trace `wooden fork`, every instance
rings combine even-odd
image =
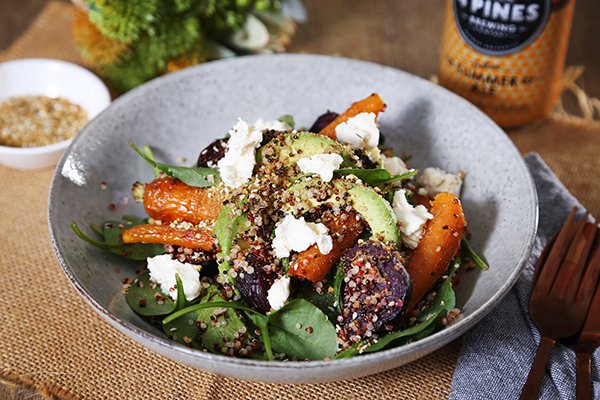
[[[547,361],[557,340],[575,335],[582,326],[588,310],[600,271],[599,267],[585,269],[588,256],[598,228],[586,222],[587,214],[578,221],[574,221],[576,210],[574,208],[554,241],[548,244],[551,250],[545,250],[536,267],[536,277],[530,300],[529,309],[530,316],[540,331],[541,339],[530,373],[521,393],[521,399],[536,399]]]
[[[595,287],[595,293],[587,315],[585,323],[580,333],[575,342],[570,345],[576,353],[577,378],[576,389],[576,396],[577,400],[591,400],[593,395],[591,381],[591,354],[596,348],[600,346],[600,282]],[[588,269],[600,269],[600,237],[597,237],[593,247]]]

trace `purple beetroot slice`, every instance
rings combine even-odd
[[[402,263],[402,258],[397,250],[379,242],[364,242],[346,251],[342,258],[345,276],[342,298],[341,329],[339,333],[341,339],[347,342],[354,343],[370,337],[374,334],[393,330],[401,318],[409,302],[411,290],[411,280]]]
[[[222,139],[218,139],[209,144],[209,145],[200,152],[197,162],[197,167],[214,168],[216,167],[218,162],[224,157],[227,151],[228,147],[228,141],[227,137]]]

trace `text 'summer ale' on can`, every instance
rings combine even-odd
[[[447,0],[439,74],[439,83],[471,101],[489,115],[500,125],[506,127],[519,126],[543,117],[551,111],[559,96],[575,0]]]

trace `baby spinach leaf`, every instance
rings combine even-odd
[[[145,316],[156,316],[167,315],[175,310],[176,304],[166,295],[162,291],[159,285],[151,282],[149,272],[147,270],[138,276],[137,281],[130,286],[125,296],[128,304],[136,313]]]
[[[462,239],[462,253],[463,257],[471,259],[481,270],[486,271],[489,269],[489,265],[478,255],[464,236]]]
[[[201,349],[205,349],[199,337],[197,337],[198,333],[198,329],[196,324],[197,320],[197,311],[193,311],[179,317],[179,318],[167,324],[163,324],[163,329],[166,335],[172,339],[182,344],[192,348]]]
[[[334,326],[320,309],[305,299],[294,299],[277,311],[270,314],[268,320],[271,345],[275,351],[302,359],[320,360],[326,358],[333,358],[337,350],[337,336]]]
[[[267,358],[270,361],[274,360],[273,350],[272,349],[270,336],[268,328],[268,321],[269,317],[263,314],[254,311],[252,312],[245,312],[246,318],[250,320],[260,331],[261,338],[265,351]]]
[[[218,308],[222,308],[236,310],[245,311],[248,316],[252,315],[252,322],[256,324],[261,331],[261,336],[269,361],[274,359],[268,335],[267,322],[267,316],[263,315],[241,303],[213,300],[221,297],[220,296],[206,297],[206,301],[195,304],[174,312],[163,319],[162,323],[164,328],[166,326],[172,327],[181,325],[173,325],[178,319],[182,318],[181,323],[189,323],[189,315],[196,315],[196,321],[200,318],[204,318],[204,314],[198,314],[203,311]],[[202,336],[202,341],[207,349],[212,350],[207,347],[219,340],[222,342],[223,332],[212,331],[208,336],[206,336],[210,322],[210,317],[213,313],[212,311],[208,313],[207,331]],[[242,326],[238,322],[234,322],[230,328],[235,328],[239,330]],[[230,314],[229,318],[232,318]]]
[[[76,235],[83,240],[97,247],[133,260],[145,260],[156,255],[164,254],[164,248],[162,245],[150,244],[123,244],[120,235],[124,228],[134,226],[119,223],[116,221],[110,221],[103,225],[102,231],[103,241],[93,239],[84,234],[75,222],[71,224],[71,228]]]
[[[104,237],[103,228],[95,224],[90,224],[90,228],[102,239],[104,239]]]
[[[285,123],[293,129],[294,129],[295,125],[294,117],[293,116],[289,114],[287,114],[280,116],[278,119],[278,121]]]
[[[148,222],[148,218],[142,218],[132,215],[123,215],[122,218],[123,220],[132,224],[133,225],[147,224]]]
[[[147,156],[147,157],[153,161],[155,161],[155,158],[151,148],[149,146],[145,145],[143,147],[142,145],[142,150]],[[154,176],[157,177],[160,175],[160,170],[155,166],[151,167],[153,168]]]
[[[138,148],[134,143],[130,143],[130,145],[141,157],[153,167],[163,172],[167,175],[178,179],[190,186],[199,187],[208,187],[216,185],[221,181],[219,172],[217,169],[196,167],[187,167],[171,165],[156,162],[156,161],[143,151]]]
[[[163,330],[169,337],[176,341],[189,347],[203,349],[202,341],[197,336],[199,332],[196,323],[199,319],[199,315],[204,311],[208,312],[210,310],[192,310],[186,314],[182,315],[168,323],[163,324]],[[199,303],[205,303],[213,299],[218,293],[218,291],[215,287],[211,286],[201,299]],[[179,281],[178,283],[178,302],[179,298]],[[183,309],[176,307],[174,311]]]
[[[295,297],[305,299],[320,309],[328,317],[330,321],[335,322],[338,315],[338,309],[334,306],[335,300],[335,294],[332,283],[331,285],[329,280],[321,282],[323,283],[322,292],[318,293],[314,288],[313,282],[307,281],[300,281],[294,286],[295,290]]]
[[[177,296],[176,301],[175,310],[179,310],[184,308],[188,306],[189,304],[186,298],[184,289],[183,284],[179,275],[176,272],[175,276],[176,282]]]
[[[391,175],[387,170],[382,168],[370,169],[343,168],[333,171],[336,176],[350,174],[354,175],[366,183],[372,186],[379,186],[388,185],[392,183],[410,178],[418,173],[418,170],[412,169],[400,175]]]

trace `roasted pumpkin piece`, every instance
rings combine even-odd
[[[407,270],[412,280],[412,295],[409,308],[414,307],[422,298],[425,294],[431,291],[439,279],[445,274],[452,259],[459,250],[462,237],[464,233],[466,224],[460,200],[450,193],[441,193],[436,196],[432,202],[429,212],[434,216],[427,222],[423,236],[420,241],[418,246],[408,258]]]
[[[147,184],[145,188],[143,201],[146,212],[151,218],[165,222],[170,222],[178,219],[186,221],[196,225],[203,222],[209,230],[211,230],[222,206],[222,197],[216,189],[212,188],[202,188],[190,186],[176,179],[169,177],[161,177]]]
[[[385,110],[386,105],[378,94],[374,93],[364,99],[354,102],[345,112],[341,114],[326,126],[318,133],[325,135],[332,139],[336,139],[336,134],[335,129],[340,123],[345,122],[349,119],[361,113],[374,113],[377,115]]]
[[[317,245],[313,245],[306,250],[298,254],[297,258],[290,267],[288,273],[294,276],[306,279],[312,282],[317,282],[323,280],[330,270],[340,259],[345,251],[355,245],[365,226],[364,220],[354,211],[351,211],[336,215],[329,213],[324,216],[322,222],[328,229],[333,241],[333,249],[327,254],[321,254]]]

